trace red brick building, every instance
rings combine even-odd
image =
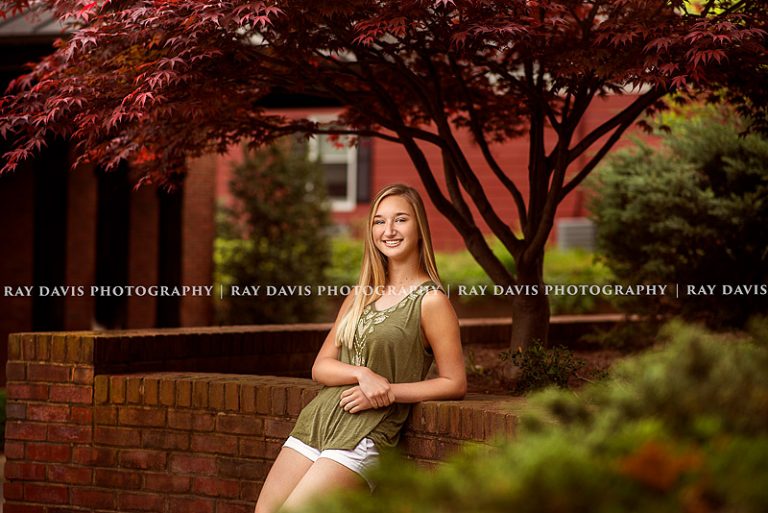
[[[333,220],[346,230],[355,233],[355,228],[365,218],[371,197],[385,185],[397,182],[407,183],[417,188],[425,200],[435,247],[441,250],[458,250],[464,248],[463,240],[457,231],[432,205],[405,150],[398,144],[378,139],[364,139],[357,148],[339,149],[327,144],[322,138],[318,141],[310,141],[309,158],[319,158],[326,169],[326,176],[332,201]],[[496,207],[499,216],[516,229],[517,217],[513,199],[495,177],[469,134],[465,133],[460,140],[471,166],[476,172],[492,205]],[[527,200],[528,139],[521,138],[491,148],[500,165],[520,188],[523,195]],[[585,116],[576,136],[585,135],[628,105],[636,97],[631,96],[612,96],[596,100]],[[587,214],[584,188],[577,188],[564,201],[558,210],[556,224],[550,242],[556,241],[559,225],[586,218]],[[231,176],[231,167],[242,160],[242,149],[234,148],[230,153],[217,158],[217,197],[228,202],[228,182]],[[293,116],[310,116],[318,120],[331,120],[338,114],[339,108],[323,107],[308,109],[286,109],[279,112]],[[441,184],[439,150],[425,143],[422,147]],[[578,171],[589,158],[585,154],[572,165],[573,172]],[[484,233],[491,233],[474,208],[474,215]],[[626,135],[617,147],[627,144],[628,139]]]
[[[212,250],[214,235],[215,160],[212,156],[192,162],[193,171],[179,192],[170,194],[148,186],[133,192],[133,179],[128,165],[109,173],[93,168],[81,168],[70,172],[70,148],[65,142],[51,141],[48,150],[13,173],[0,175],[0,217],[3,221],[0,240],[0,384],[5,382],[6,341],[9,333],[25,331],[77,330],[209,325],[212,321],[212,302],[210,297],[96,296],[70,288],[63,295],[41,294],[42,287],[105,285],[209,285],[212,281]],[[38,59],[52,50],[51,43],[62,31],[51,18],[34,19],[15,16],[0,22],[0,86],[4,90],[10,80],[24,72],[24,64]]]

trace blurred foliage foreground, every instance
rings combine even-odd
[[[435,471],[420,470],[393,454],[385,455],[374,476],[378,483],[376,493],[348,492],[323,498],[306,511],[329,513],[345,512],[542,512],[715,512],[764,513],[768,509],[768,319],[751,322],[749,336],[718,335],[676,321],[666,325],[660,335],[665,345],[619,363],[607,379],[577,392],[548,389],[531,397],[529,414],[522,419],[518,440],[501,442],[498,449],[470,445]]]

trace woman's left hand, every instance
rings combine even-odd
[[[354,386],[342,392],[341,397],[340,406],[346,411],[350,413],[357,413],[369,409],[376,408],[362,391],[359,386]]]

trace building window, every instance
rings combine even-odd
[[[325,178],[332,211],[350,211],[354,209],[357,203],[358,177],[358,151],[357,146],[349,146],[349,136],[340,136],[334,142],[329,135],[315,135],[309,139],[308,158],[321,164],[325,172]]]

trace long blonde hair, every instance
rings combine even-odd
[[[401,196],[409,202],[414,211],[420,236],[419,245],[419,265],[442,290],[442,284],[436,267],[429,226],[422,200],[417,190],[407,185],[401,184],[393,184],[383,188],[377,195],[371,205],[367,218],[368,224],[365,231],[364,246],[364,252],[359,279],[352,304],[340,321],[336,331],[335,342],[336,346],[347,345],[350,349],[353,344],[358,320],[365,306],[382,296],[376,292],[386,285],[388,259],[376,247],[373,240],[372,228],[374,217],[382,200],[390,196]]]

